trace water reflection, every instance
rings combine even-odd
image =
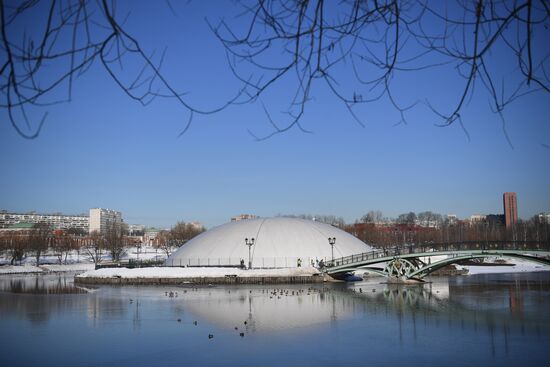
[[[520,330],[520,334],[548,332],[550,328],[550,319],[546,311],[550,303],[550,278],[547,273],[532,277],[518,276],[489,278],[479,277],[444,279],[422,285],[407,286],[366,282],[347,285],[271,288],[256,287],[242,288],[217,288],[192,290],[171,301],[172,306],[190,312],[193,316],[225,329],[243,326],[249,332],[283,331],[294,328],[303,328],[361,317],[372,321],[393,319],[399,324],[400,340],[404,324],[411,327],[416,340],[418,323],[422,323],[422,328],[437,327],[446,323],[449,328],[478,330],[483,327],[492,335],[498,327],[506,335],[511,328]]]
[[[283,288],[266,288],[254,287],[242,289],[238,288],[214,288],[203,291],[189,292],[179,299],[184,308],[197,317],[223,328],[241,327],[250,332],[265,331],[277,331],[300,327],[305,327],[317,324],[350,318],[352,313],[349,300],[339,294],[328,287],[294,287],[288,286]]]
[[[52,317],[69,315],[79,318],[84,315],[95,325],[102,320],[106,321],[119,319],[127,312],[125,302],[117,297],[103,296],[94,289],[75,286],[73,280],[74,275],[58,274],[54,275],[20,275],[9,277],[0,277],[0,314],[12,316],[21,319],[25,319],[36,325],[47,323]]]
[[[550,273],[537,274],[499,275],[450,278],[432,278],[433,282],[418,286],[399,286],[381,283],[382,278],[350,284],[276,286],[188,287],[100,287],[87,293],[58,294],[40,288],[58,289],[72,286],[72,276],[22,276],[0,277],[0,351],[5,365],[71,365],[85,355],[87,365],[125,365],[142,366],[156,364],[160,357],[166,366],[185,364],[243,366],[272,365],[352,365],[368,357],[369,364],[384,365],[399,363],[414,356],[415,363],[429,364],[439,360],[450,366],[486,364],[499,365],[522,365],[526,355],[534,363],[546,363],[550,341]],[[59,354],[59,335],[64,335],[64,352]],[[28,353],[28,340],[33,340],[34,353]]]
[[[491,333],[496,328],[506,331],[516,327],[523,334],[549,332],[550,316],[547,311],[550,304],[550,273],[526,275],[499,275],[447,278],[434,278],[434,282],[421,285],[405,286],[378,283],[382,279],[350,284],[275,286],[224,287],[199,288],[103,287],[91,291],[74,287],[71,275],[0,277],[0,313],[26,319],[34,323],[45,323],[53,315],[73,314],[77,317],[85,316],[93,327],[114,320],[131,320],[134,330],[140,329],[143,318],[150,318],[152,305],[156,308],[166,308],[175,320],[185,314],[188,322],[199,319],[222,329],[239,328],[251,333],[264,332],[279,332],[295,328],[309,328],[361,318],[376,323],[385,320],[398,321],[400,334],[405,324],[412,326],[414,339],[419,321],[425,327],[430,325],[437,327],[445,323],[451,328],[479,330],[485,328]],[[178,297],[166,297],[166,291],[178,291]]]
[[[88,293],[87,289],[75,286],[72,278],[63,275],[51,276],[32,275],[28,276],[21,276],[5,279],[0,279],[0,291],[15,293],[40,294],[71,294]]]

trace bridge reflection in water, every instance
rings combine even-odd
[[[74,287],[70,276],[24,276],[0,279],[0,308],[4,313],[16,312],[20,317],[42,315],[40,319],[47,320],[50,313],[61,314],[74,308],[85,310],[91,320],[108,320],[130,316],[136,322],[141,322],[140,298],[172,307],[174,316],[184,311],[224,329],[246,324],[249,331],[279,331],[353,319],[359,314],[409,314],[413,316],[435,314],[455,321],[476,323],[482,320],[499,320],[504,323],[521,323],[524,327],[537,325],[540,315],[550,316],[546,311],[550,294],[550,272],[525,274],[493,274],[446,278],[435,278],[435,282],[412,285],[403,285],[380,283],[383,278],[374,278],[368,281],[344,284],[226,287],[177,287],[179,298],[166,298],[165,293],[168,288],[158,287],[100,287],[90,293]],[[83,293],[70,295],[59,290],[68,289],[68,293]],[[23,293],[32,293],[26,297],[16,296]]]
[[[512,329],[524,333],[550,333],[550,320],[546,311],[550,289],[550,273],[530,274],[532,280],[524,274],[497,274],[488,276],[482,275],[459,278],[441,278],[439,282],[414,285],[397,285],[370,281],[327,286],[288,286],[284,288],[264,288],[260,287],[199,289],[184,296],[176,303],[184,310],[200,320],[227,330],[237,327],[248,332],[284,332],[290,329],[317,328],[327,324],[353,323],[360,319],[374,325],[383,324],[391,320],[397,320],[399,339],[406,337],[416,339],[420,329],[428,329],[442,323],[447,324],[450,329],[465,329],[476,330],[480,328],[490,332],[507,333]]]
[[[389,278],[401,280],[412,279],[420,280],[431,273],[451,264],[466,260],[498,256],[503,257],[517,258],[543,264],[550,265],[550,244],[535,242],[503,242],[495,241],[479,242],[471,242],[411,245],[407,246],[399,246],[338,258],[327,262],[325,272],[333,276],[337,277],[343,274],[355,271],[365,271],[378,274]],[[441,259],[435,261],[430,260],[437,257]]]
[[[474,361],[511,361],[518,364],[527,353],[530,359],[541,360],[547,353],[546,347],[550,339],[550,272],[479,275],[449,278],[443,277],[433,278],[434,282],[411,285],[380,283],[384,278],[378,276],[363,282],[309,285],[184,287],[125,287],[103,286],[85,294],[53,294],[42,291],[24,294],[19,291],[21,285],[11,281],[19,277],[0,278],[0,324],[7,327],[0,329],[0,336],[16,333],[26,336],[31,334],[40,339],[39,345],[55,345],[60,330],[78,330],[78,336],[87,342],[80,345],[76,339],[71,345],[79,354],[91,350],[103,350],[88,356],[94,365],[100,365],[105,353],[114,358],[139,343],[139,348],[145,352],[137,355],[133,362],[153,363],[168,342],[170,353],[178,363],[197,361],[197,350],[208,351],[211,364],[226,365],[226,355],[246,355],[252,365],[265,365],[265,355],[284,355],[289,365],[305,365],[313,359],[319,365],[328,360],[336,366],[346,357],[348,362],[358,361],[366,353],[380,365],[397,363],[413,353],[426,360],[444,358],[467,345],[468,354],[454,356],[454,365],[475,364]],[[29,346],[16,344],[13,355],[19,360],[33,359],[32,354],[22,352]],[[56,286],[59,278],[43,276],[20,277],[34,285],[35,278],[52,280],[40,284]],[[115,349],[101,349],[105,339],[118,343]],[[230,366],[241,366],[243,359],[239,359]],[[61,283],[71,284],[69,276]],[[166,296],[177,291],[177,297]],[[213,341],[206,337],[210,334],[214,335]]]

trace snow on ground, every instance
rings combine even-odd
[[[80,263],[78,264],[64,264],[58,265],[60,264],[52,265],[42,265],[39,267],[45,270],[45,271],[52,272],[66,272],[87,271],[94,270],[96,266],[92,263]]]
[[[110,278],[114,277],[127,278],[183,278],[206,277],[222,277],[226,276],[251,277],[291,276],[310,276],[314,274],[319,274],[318,269],[311,267],[290,268],[276,269],[257,269],[247,270],[235,268],[196,267],[182,268],[178,267],[152,267],[148,268],[137,268],[133,269],[121,268],[105,268],[86,272],[76,277],[89,277]]]
[[[127,249],[124,255],[120,258],[123,260],[129,259],[150,260],[165,260],[167,257],[166,253],[149,246],[142,246],[138,251],[138,247],[132,247]]]
[[[59,264],[59,260],[55,254],[45,254],[41,259],[40,267],[35,266],[35,258],[30,255],[23,260],[21,265],[10,266],[8,258],[0,256],[0,274],[36,273],[59,272],[81,272],[85,271],[92,276],[111,277],[116,276],[136,278],[134,277],[174,277],[178,278],[195,277],[216,277],[228,275],[236,275],[241,277],[260,276],[283,276],[310,275],[319,272],[314,268],[306,267],[291,269],[263,269],[245,270],[233,268],[165,268],[161,267],[153,268],[129,269],[122,268],[93,270],[94,265],[89,257],[83,253],[72,252],[67,258],[67,264]],[[469,274],[550,271],[550,266],[543,265],[518,259],[506,259],[508,263],[517,265],[503,266],[457,266],[458,269],[467,269]],[[152,247],[142,247],[139,252],[136,247],[128,248],[121,259],[162,260],[166,258],[166,254]],[[110,261],[110,256],[106,253],[102,256],[103,261]],[[500,258],[496,257],[485,261],[490,262],[495,261]],[[431,262],[436,261],[432,258]]]
[[[94,264],[82,263],[78,264],[71,264],[41,265],[38,267],[30,264],[16,265],[10,265],[0,266],[0,275],[5,274],[43,273],[54,272],[80,272],[93,270],[95,268]]]
[[[136,260],[163,260],[167,258],[166,253],[149,246],[144,246],[139,249],[136,247],[127,248],[121,257],[122,261],[131,259]],[[67,258],[63,257],[63,263],[73,264],[76,263],[90,263],[94,261],[88,256],[84,250],[79,251],[81,252],[73,251],[68,254]],[[54,253],[50,251],[42,254],[40,261],[41,264],[59,264],[59,257]],[[36,264],[36,259],[30,251],[21,262],[21,264]],[[11,260],[6,253],[2,254],[0,251],[0,265],[8,265]],[[101,257],[101,261],[112,261],[110,254],[106,251],[104,251]]]
[[[29,273],[40,273],[44,270],[40,268],[32,265],[26,264],[22,265],[12,265],[0,266],[0,274],[8,274]]]
[[[48,252],[42,255],[40,259],[40,266],[36,267],[36,258],[30,253],[23,259],[19,265],[9,265],[11,260],[7,254],[0,253],[0,274],[38,273],[45,272],[72,272],[93,270],[95,267],[91,258],[82,251],[78,252],[74,251],[68,254],[67,259],[63,258],[63,263],[59,265],[59,259],[54,253]],[[144,246],[138,251],[138,247],[132,247],[127,249],[121,258],[122,261],[133,259],[144,261],[149,260],[162,260],[166,259],[166,253],[149,246]],[[110,255],[106,251],[101,258],[103,262],[111,261]]]
[[[546,271],[550,271],[550,266],[540,264],[523,260],[515,259],[508,259],[507,261],[511,265],[501,266],[468,266],[456,265],[457,269],[468,269],[468,275],[472,275],[486,273],[506,273],[525,272]]]

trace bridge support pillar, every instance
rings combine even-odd
[[[384,272],[388,278],[390,282],[401,282],[411,280],[417,282],[419,279],[412,279],[409,275],[419,269],[419,266],[413,261],[406,259],[397,257],[390,261],[389,261],[384,269]]]

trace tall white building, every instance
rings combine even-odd
[[[92,208],[89,212],[89,233],[96,232],[105,233],[109,226],[114,226],[120,228],[123,223],[122,216],[121,212],[109,209],[97,208]]]

